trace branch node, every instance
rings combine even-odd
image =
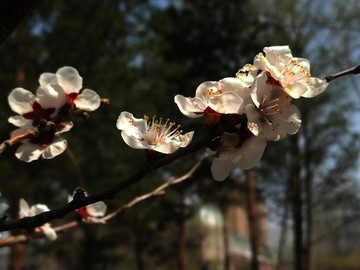
[[[84,188],[80,187],[77,187],[75,190],[75,192],[73,196],[73,200],[75,201],[82,200],[86,197],[86,193]]]

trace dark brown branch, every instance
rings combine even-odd
[[[27,16],[28,16],[35,7],[38,6],[41,0],[1,0],[0,3],[0,44],[13,32],[18,24]]]
[[[353,67],[346,70],[342,71],[329,75],[324,78],[325,81],[329,82],[336,79],[347,75],[354,74],[359,74],[360,72],[360,65]]]
[[[33,137],[36,133],[36,131],[32,129],[29,129],[23,133],[15,136],[7,140],[0,144],[0,153],[2,153],[6,148],[6,147],[14,145],[16,143],[20,142],[25,139],[27,139]]]
[[[181,176],[177,178],[172,177],[168,181],[151,191],[147,193],[137,197],[131,200],[127,203],[123,205],[116,210],[110,213],[99,220],[101,222],[105,222],[124,212],[126,210],[143,201],[156,196],[164,195],[167,188],[185,181],[191,178],[196,170],[198,169],[207,156],[205,156],[195,164],[188,172]],[[25,243],[33,239],[44,238],[45,234],[39,232],[35,232],[30,234],[22,234],[1,239],[0,240],[0,247],[11,246],[20,243]],[[72,221],[53,228],[57,233],[62,232],[78,226],[80,222]]]
[[[100,193],[87,197],[75,196],[73,201],[60,208],[45,212],[41,214],[31,217],[27,217],[13,221],[0,221],[0,231],[4,231],[18,229],[24,229],[28,230],[42,225],[52,220],[61,218],[79,208],[99,201],[111,199],[118,193],[142,180],[146,175],[159,168],[169,164],[181,157],[194,152],[200,149],[210,141],[209,137],[206,137],[201,140],[185,148],[179,150],[156,161],[147,164],[140,169],[134,174],[126,178],[119,183],[107,189]]]
[[[220,127],[215,131],[199,140],[198,142],[191,144],[185,148],[181,148],[175,152],[158,159],[152,162],[147,163],[134,174],[126,178],[117,184],[97,194],[86,197],[81,189],[76,192],[72,201],[62,207],[36,215],[37,216],[27,217],[12,221],[0,220],[0,231],[7,231],[17,229],[21,229],[30,230],[40,226],[52,220],[61,218],[81,207],[101,201],[113,199],[114,196],[123,190],[139,182],[147,175],[155,170],[167,165],[184,156],[197,151],[208,144],[214,139],[228,130],[239,124],[243,123],[247,121],[246,116],[243,115],[228,122],[224,125]]]

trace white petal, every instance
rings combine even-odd
[[[33,215],[37,215],[41,213],[46,212],[50,210],[47,205],[43,204],[36,204],[32,206],[31,207],[31,213],[32,211]]]
[[[101,101],[100,97],[95,91],[88,89],[84,89],[81,94],[76,98],[74,102],[77,108],[87,111],[93,111],[100,107]]]
[[[253,65],[251,64],[245,64],[236,74],[236,78],[241,80],[243,83],[249,87],[251,86],[254,81],[254,80],[258,74],[259,70]]]
[[[72,67],[61,67],[56,73],[58,80],[59,84],[64,88],[65,93],[69,94],[74,92],[78,93],[82,86],[83,81],[77,70]]]
[[[214,158],[214,159],[211,166],[211,170],[213,178],[218,181],[222,181],[226,179],[229,175],[231,171],[235,169],[237,167],[235,163],[229,162],[229,160],[222,160],[218,158]]]
[[[289,47],[290,46],[272,46],[270,47],[266,47],[263,49],[266,54],[266,57],[270,64],[271,63],[273,65],[276,63],[281,62],[288,59],[292,57],[291,51]]]
[[[306,92],[301,97],[310,98],[314,97],[320,94],[324,91],[325,91],[329,83],[324,80],[317,78],[308,78],[307,81],[308,88]]]
[[[304,94],[308,89],[306,85],[300,81],[295,81],[292,85],[288,85],[285,89],[286,91],[292,98],[297,99],[304,95]]]
[[[248,120],[248,125],[247,123],[248,128],[255,136],[259,136],[262,130],[261,116],[253,104],[248,104],[245,109],[247,118]]]
[[[88,212],[91,217],[103,217],[105,215],[107,208],[106,204],[103,202],[102,201],[86,206]]]
[[[190,98],[185,97],[181,95],[176,95],[174,99],[174,100],[178,107],[181,112],[182,113],[186,116],[190,118],[197,118],[202,116],[203,115],[203,111],[205,110],[207,106],[205,102],[202,99],[198,97]]]
[[[123,131],[122,130],[121,135],[125,143],[129,146],[135,149],[149,149],[154,147],[154,146],[152,147],[144,140],[139,139],[127,134],[127,132]]]
[[[21,127],[31,124],[31,121],[27,119],[26,119],[22,116],[20,115],[16,115],[18,116],[12,116],[8,118],[8,122],[18,127]]]
[[[39,227],[39,230],[43,232],[46,236],[48,239],[53,241],[57,239],[57,235],[55,231],[51,226],[51,225],[47,223],[43,225],[44,226]]]
[[[169,154],[174,152],[180,148],[183,147],[185,147],[190,143],[193,136],[194,132],[189,132],[185,134],[177,136],[177,137],[172,139],[168,142],[164,144],[153,145],[152,150],[160,152],[165,154]]]
[[[52,85],[48,85],[40,87],[39,87],[36,93],[36,96],[41,106],[45,109],[49,108],[53,108],[56,110],[60,109],[66,102],[66,96],[63,90],[60,85],[56,84],[50,84]]]
[[[240,113],[240,112],[243,108],[243,99],[238,96],[235,92],[224,92],[223,94],[219,95],[220,96],[215,99],[209,101],[211,102],[209,105],[212,109],[219,113],[228,114],[235,114]]]
[[[221,79],[219,82],[219,84],[222,90],[225,91],[230,91],[235,92],[237,93],[242,92],[245,87],[247,88],[247,84],[237,78],[231,77],[226,77],[228,78]]]
[[[310,73],[310,64],[309,60],[304,58],[300,58],[294,57],[293,60],[294,60],[306,71]]]
[[[43,152],[45,148],[41,148],[39,145],[31,143],[27,141],[23,141],[23,144],[19,146],[17,150],[16,151],[15,156],[19,159],[26,162],[30,162],[34,160],[37,160]]]
[[[250,169],[256,165],[256,163],[258,163],[262,156],[267,144],[267,142],[264,138],[253,136],[246,140],[241,147],[239,155],[241,156],[241,158],[237,164],[238,167],[245,170]]]
[[[28,204],[25,200],[21,198],[19,204],[19,217],[21,218],[30,216],[34,215],[31,212],[30,208]]]
[[[23,114],[29,112],[33,110],[32,106],[35,101],[35,96],[29,91],[22,88],[14,88],[10,93],[8,97],[8,102],[10,106],[11,109],[15,112],[19,114]]]
[[[195,92],[195,96],[200,98],[203,99],[204,99],[204,96],[208,96],[208,90],[211,88],[219,89],[219,83],[216,81],[206,81],[202,83],[201,83],[197,88]]]
[[[130,136],[135,137],[139,139],[142,139],[144,134],[146,130],[145,131],[146,120],[142,119],[138,119],[133,116],[134,115],[128,112],[124,111],[122,111],[117,120],[116,127],[120,130],[122,130]]]
[[[47,147],[46,148],[42,155],[44,159],[50,159],[55,157],[59,155],[65,151],[67,146],[67,142],[65,139],[58,137],[59,138],[55,138],[51,144]]]
[[[57,83],[57,78],[56,74],[52,73],[43,73],[42,75],[41,73],[39,80],[40,86],[46,86],[47,84],[56,83]]]
[[[65,122],[61,123],[64,124],[64,127],[60,130],[55,133],[56,134],[60,134],[66,132],[67,132],[73,127],[73,123],[70,121],[69,122]]]

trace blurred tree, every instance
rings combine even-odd
[[[6,97],[10,90],[18,85],[17,77],[24,76],[23,84],[26,89],[35,90],[37,77],[43,72],[54,72],[64,64],[76,67],[84,79],[84,86],[95,90],[103,97],[109,97],[112,104],[103,106],[86,121],[78,120],[72,132],[66,135],[69,141],[69,148],[65,154],[53,160],[24,164],[14,158],[10,152],[1,155],[2,185],[3,196],[13,193],[17,196],[10,204],[15,206],[19,197],[29,197],[34,202],[48,203],[50,207],[62,205],[75,186],[83,186],[90,194],[101,190],[133,172],[144,158],[141,152],[130,149],[121,142],[120,133],[114,126],[120,111],[127,110],[138,116],[158,113],[165,117],[172,116],[185,122],[184,129],[202,132],[199,121],[185,121],[172,101],[175,94],[193,96],[197,85],[206,80],[217,80],[227,76],[231,76],[265,46],[289,44],[295,55],[312,56],[311,49],[323,54],[313,56],[320,63],[313,65],[315,71],[329,72],[348,66],[348,62],[338,63],[346,57],[341,57],[331,71],[318,59],[334,60],[332,56],[345,55],[347,51],[330,54],[330,41],[318,48],[315,42],[321,35],[322,21],[310,1],[228,1],[182,1],[110,0],[98,1],[90,0],[85,3],[80,1],[63,2],[45,1],[29,20],[14,33],[0,48],[2,62],[0,82],[2,108],[8,108]],[[191,205],[186,205],[188,213],[184,214],[183,196],[206,198],[202,186],[209,176],[209,166],[201,170],[195,180],[172,190],[166,195],[128,212],[104,226],[97,228],[82,227],[61,236],[58,242],[44,246],[33,245],[32,253],[47,252],[52,255],[40,261],[47,267],[50,261],[54,267],[69,269],[103,269],[111,265],[115,268],[138,269],[161,269],[195,267],[176,260],[178,252],[185,252],[173,243],[182,243],[184,235],[177,237],[174,231],[182,232],[184,223],[191,215]],[[302,216],[297,216],[298,241],[297,247],[298,261],[310,254],[312,202],[323,193],[323,185],[334,190],[338,185],[331,176],[336,172],[348,180],[346,173],[356,162],[357,138],[348,127],[351,106],[341,106],[347,102],[342,92],[335,96],[330,88],[329,93],[300,105],[303,113],[303,129],[299,135],[281,143],[269,144],[261,170],[264,174],[259,183],[267,192],[265,196],[278,208],[285,198],[291,198],[294,213],[306,207],[307,227],[303,228]],[[189,168],[197,157],[190,157],[150,176],[145,181],[121,194],[116,200],[109,202],[110,210],[115,208],[129,199],[148,190],[174,174],[179,174]],[[229,190],[234,186],[228,181],[216,184],[210,193],[216,201],[219,196],[217,190],[218,184]],[[290,189],[294,197],[284,195],[288,183],[306,185]],[[6,139],[11,129],[10,125],[2,123],[2,140]],[[11,114],[10,110],[2,109],[0,115],[5,119]],[[294,176],[289,168],[293,168],[299,181],[294,183]],[[35,261],[29,257],[29,264],[39,267]],[[72,252],[67,252],[70,241],[73,245]],[[301,235],[305,230],[306,236],[304,243]],[[303,193],[307,199],[303,202]]]

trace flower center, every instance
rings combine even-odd
[[[269,125],[271,129],[275,129],[274,124],[272,118],[277,116],[275,115],[280,115],[282,112],[280,104],[281,97],[279,97],[272,99],[267,95],[264,95],[259,105],[258,110],[261,115],[263,120]]]
[[[22,116],[26,119],[32,119],[33,121],[33,125],[36,126],[38,125],[41,120],[51,120],[51,119],[50,115],[55,112],[55,108],[48,108],[46,109],[42,108],[41,104],[35,101],[33,104],[33,111],[25,113]]]
[[[82,207],[76,210],[76,211],[79,215],[85,219],[87,219],[91,216],[90,215],[86,207]]]
[[[203,99],[206,100],[214,100],[218,98],[218,96],[222,94],[223,92],[223,90],[218,88],[214,86],[211,87],[210,87],[205,91],[204,91],[202,95],[203,95]]]
[[[291,59],[285,66],[282,71],[282,80],[285,84],[289,84],[294,82],[295,81],[306,77],[310,77],[311,76],[309,72],[301,65],[295,60],[293,59]]]
[[[150,119],[147,115],[144,115],[145,125],[145,133],[143,139],[147,141],[149,145],[155,145],[164,144],[168,141],[178,136],[182,133],[182,132],[183,131],[178,129],[182,126],[176,124],[175,122],[171,122],[169,118],[164,121],[161,117],[157,121],[156,116],[154,116]],[[175,124],[177,126],[174,128]]]
[[[72,93],[66,94],[66,98],[68,103],[71,107],[72,108],[76,108],[75,102],[74,102],[77,98],[78,97],[78,93],[74,92]]]

